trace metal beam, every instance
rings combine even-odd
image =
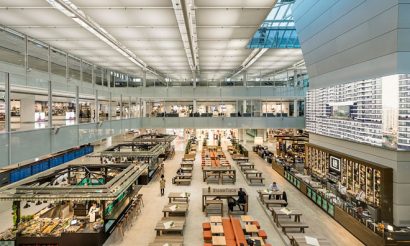
[[[197,34],[196,25],[196,16],[195,11],[194,0],[172,0],[174,11],[178,25],[182,40],[185,52],[188,59],[188,63],[190,67],[191,71],[199,71],[199,55]]]
[[[160,72],[147,65],[146,63],[139,58],[130,50],[119,41],[110,34],[97,23],[89,16],[85,15],[76,5],[69,0],[46,0],[49,4],[70,18],[77,23],[82,27],[94,35],[99,39],[107,44],[115,50],[127,58],[132,62],[138,66],[142,68],[146,69],[150,72],[156,75],[163,76]]]

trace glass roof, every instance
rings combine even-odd
[[[275,6],[262,24],[248,44],[248,48],[300,48],[300,43],[298,39],[291,10],[294,0],[280,0]]]

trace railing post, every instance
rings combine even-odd
[[[8,145],[7,143],[8,149],[7,164],[10,165],[12,157],[11,156],[11,130],[12,132],[11,125],[11,114],[10,95],[10,77],[9,73],[5,73],[5,120],[5,129],[7,133],[8,137],[7,142],[8,140]]]

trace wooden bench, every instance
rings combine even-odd
[[[231,216],[230,217],[230,218],[233,230],[235,236],[235,240],[237,244],[238,245],[242,244],[244,245],[248,245],[246,241],[245,235],[243,231],[243,229],[241,225],[240,220]]]
[[[184,240],[183,236],[179,235],[171,235],[167,234],[167,235],[156,236],[156,237],[153,243],[163,245],[167,243],[172,244],[170,245],[174,244],[178,245],[178,244],[182,245]],[[161,243],[163,244],[160,244]]]
[[[251,185],[252,184],[264,185],[264,179],[266,178],[262,177],[248,177],[248,179]],[[255,183],[254,181],[259,181]]]
[[[206,216],[209,216],[209,214],[214,214],[218,215],[223,216],[223,201],[221,200],[206,200],[205,203],[205,208]]]
[[[288,203],[284,200],[278,200],[268,199],[264,199],[263,202],[269,210],[271,206],[279,206],[283,207],[287,205]]]
[[[298,222],[289,221],[285,221],[283,222],[279,221],[279,226],[281,227],[284,234],[287,234],[287,230],[290,229],[299,229],[300,234],[301,233],[304,233],[306,228],[308,228],[310,227],[306,224]]]
[[[226,183],[230,183],[235,184],[236,180],[235,179],[235,175],[231,174],[222,174],[221,177],[222,184]]]
[[[230,219],[226,218],[223,218],[222,221],[222,225],[224,230],[224,234],[227,246],[236,246],[235,236],[232,225]]]
[[[219,173],[209,173],[208,175],[207,173],[206,180],[207,184],[214,183],[219,184],[220,177]]]
[[[174,182],[176,183],[174,184],[181,185],[190,185],[192,180],[189,178],[175,178]]]

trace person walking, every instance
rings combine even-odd
[[[164,192],[166,180],[164,179],[164,175],[161,175],[160,186],[161,197],[162,196],[164,196]]]

